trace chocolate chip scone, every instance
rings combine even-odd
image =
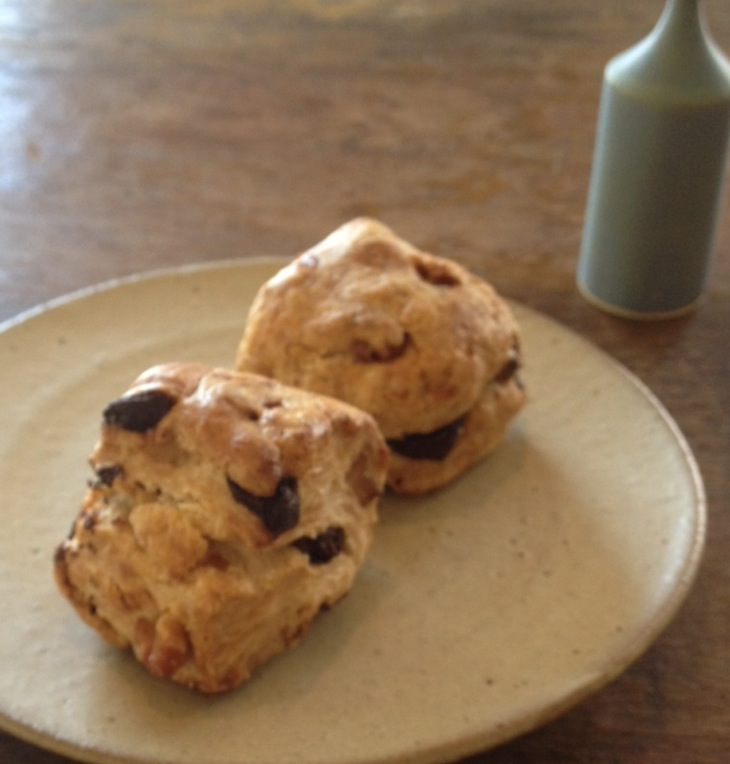
[[[236,367],[276,378],[284,383],[342,399],[373,415],[386,438],[391,451],[388,484],[397,493],[421,493],[443,486],[492,451],[502,441],[508,426],[525,401],[525,392],[518,374],[521,362],[519,329],[512,312],[491,286],[453,261],[422,252],[373,219],[358,218],[346,224],[290,263],[261,288],[251,307],[237,354]]]
[[[83,620],[115,646],[130,649],[151,673],[208,693],[230,690],[246,680],[259,665],[300,640],[316,614],[339,600],[349,590],[371,544],[378,499],[384,488],[388,451],[372,417],[345,403],[285,386],[271,379],[193,364],[168,364],[149,369],[104,410],[100,439],[89,458],[95,474],[68,539],[57,547],[54,570],[57,584]]]

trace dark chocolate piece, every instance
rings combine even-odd
[[[308,555],[311,564],[316,565],[326,564],[341,552],[344,545],[345,537],[345,533],[343,528],[338,526],[333,526],[315,537],[302,537],[293,542],[293,546],[303,553]]]
[[[118,399],[108,404],[103,413],[104,422],[108,425],[118,426],[128,431],[141,433],[154,428],[176,403],[175,399],[165,392],[158,390],[150,390],[131,394]]]
[[[96,470],[97,480],[97,484],[100,486],[111,486],[116,477],[117,477],[123,473],[123,468],[119,465],[112,465],[108,466],[100,467]]]
[[[416,460],[443,461],[452,450],[461,432],[466,416],[462,417],[432,432],[423,434],[419,433],[409,434],[402,438],[389,440],[387,442],[392,451],[402,456]]]
[[[234,499],[257,516],[271,534],[278,535],[296,526],[299,520],[300,502],[297,490],[297,483],[295,478],[285,477],[279,483],[274,494],[268,497],[261,497],[247,491],[229,478],[227,478],[228,487]]]
[[[520,365],[517,357],[512,356],[504,365],[494,379],[494,382],[500,384],[504,384],[510,380],[515,375],[518,370]]]

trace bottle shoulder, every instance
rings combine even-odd
[[[699,16],[676,19],[666,12],[650,34],[638,43],[615,57],[606,65],[605,79],[613,87],[635,97],[683,102],[730,102],[730,61],[713,41]]]

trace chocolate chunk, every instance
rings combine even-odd
[[[150,390],[128,395],[111,402],[106,408],[103,413],[104,422],[108,425],[118,426],[129,431],[141,433],[154,428],[176,403],[175,399],[165,392],[158,390]]]
[[[416,433],[407,435],[403,438],[390,440],[387,441],[391,450],[400,455],[411,459],[420,460],[442,461],[446,458],[453,448],[460,434],[466,417],[464,416],[434,431],[424,434]]]
[[[297,483],[295,478],[287,477],[280,481],[274,494],[268,497],[261,497],[247,491],[229,478],[227,478],[228,487],[234,499],[260,518],[264,525],[271,534],[278,535],[296,526],[299,520],[300,503],[297,491]]]
[[[519,360],[515,357],[511,357],[504,365],[494,379],[494,382],[501,384],[508,382],[515,374],[519,368]]]
[[[516,375],[520,368],[521,364],[521,355],[520,351],[519,340],[515,340],[513,345],[509,352],[508,359],[494,378],[494,382],[498,384],[504,384],[510,381]],[[515,381],[521,386],[521,382],[519,378]]]
[[[311,564],[316,565],[326,564],[341,552],[344,545],[345,537],[344,528],[333,526],[315,537],[303,537],[294,541],[292,545],[303,553],[308,555]]]
[[[102,486],[111,486],[116,477],[122,474],[123,470],[120,465],[111,465],[109,466],[100,467],[96,470],[97,480],[97,485]]]

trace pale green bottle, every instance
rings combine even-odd
[[[609,312],[630,317],[659,318],[685,313],[697,304],[707,280],[721,204],[730,129],[730,64],[709,36],[700,0],[668,0],[656,27],[645,39],[608,62],[605,70],[590,183],[577,274],[578,288],[590,301]]]

